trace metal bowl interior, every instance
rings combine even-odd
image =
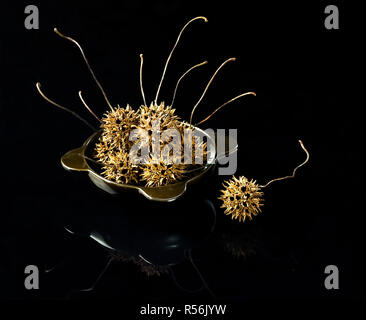
[[[99,188],[111,194],[118,194],[126,191],[127,190],[136,190],[145,197],[150,200],[168,202],[173,201],[183,195],[186,190],[188,185],[199,180],[215,165],[216,157],[215,140],[204,131],[198,128],[194,128],[201,133],[204,137],[206,137],[210,152],[208,154],[207,163],[198,168],[189,178],[175,183],[157,187],[146,187],[137,185],[116,183],[105,178],[98,173],[96,166],[91,160],[95,144],[101,132],[100,131],[96,132],[87,139],[81,147],[71,150],[61,157],[61,164],[66,170],[77,171],[83,171],[87,172],[91,181]]]

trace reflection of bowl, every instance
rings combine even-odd
[[[126,195],[112,197],[104,206],[105,211],[101,212],[97,210],[84,215],[77,212],[64,215],[64,226],[67,231],[73,234],[90,238],[115,253],[128,256],[139,257],[151,264],[160,266],[177,264],[184,260],[186,250],[199,247],[206,241],[213,231],[216,223],[216,211],[211,201],[193,198],[187,195],[171,203],[150,203],[143,201],[132,209],[128,207],[121,207],[120,200],[126,199]],[[194,209],[192,210],[192,199],[195,199]]]
[[[156,187],[149,187],[127,184],[120,184],[109,180],[103,177],[95,171],[96,166],[89,160],[86,158],[92,158],[95,143],[101,132],[96,132],[87,139],[81,147],[72,150],[63,155],[61,159],[62,166],[67,170],[78,171],[85,171],[89,173],[89,177],[96,186],[109,193],[113,194],[117,194],[129,189],[136,189],[147,198],[151,200],[168,202],[176,200],[179,197],[185,192],[188,184],[199,180],[214,166],[216,158],[216,152],[208,152],[207,164],[202,165],[202,167],[195,169],[191,176],[185,180],[164,186]],[[199,128],[194,128],[207,138],[208,149],[210,150],[210,146],[215,146],[215,142],[209,135]]]

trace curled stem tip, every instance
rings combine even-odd
[[[107,103],[110,109],[113,111],[112,105],[111,105],[103,88],[98,80],[95,75],[88,61],[82,48],[78,42],[72,38],[64,35],[60,32],[59,32],[57,28],[54,28],[54,32],[61,37],[72,42],[78,47],[87,66],[93,78],[103,95],[105,100]]]
[[[146,101],[143,88],[142,80],[142,76],[143,60],[143,54],[140,54],[140,86],[142,97],[143,97],[144,105],[148,105],[146,103]]]
[[[261,188],[265,188],[266,187],[272,183],[276,181],[284,180],[287,179],[294,178],[297,170],[298,169],[304,165],[309,161],[310,156],[308,151],[305,147],[302,141],[303,140],[298,140],[299,144],[306,154],[306,159],[299,165],[294,169],[292,175],[278,178],[271,180],[267,183],[264,185],[260,185]]]
[[[91,109],[86,103],[82,96],[82,91],[79,91],[78,94],[83,104],[92,115],[101,123],[102,121],[100,119]]]
[[[163,71],[162,75],[156,94],[155,99],[155,103],[157,103],[158,98],[159,94],[165,75],[169,62],[174,51],[179,41],[182,34],[186,28],[189,24],[196,20],[203,20],[206,22],[208,21],[206,17],[202,16],[199,16],[192,19],[185,24],[181,30],[171,51],[166,61]]]
[[[203,22],[206,22],[207,24],[208,20],[206,17],[202,16],[199,16],[191,20],[192,21],[197,19],[201,19],[205,21]]]
[[[190,68],[185,72],[183,74],[178,80],[176,84],[172,100],[171,105],[172,106],[173,106],[178,87],[182,79],[189,73],[196,68],[207,64],[208,62],[209,61],[205,61],[201,63],[195,65]]]
[[[80,116],[75,112],[63,106],[62,106],[48,98],[41,90],[41,85],[38,81],[36,84],[36,87],[40,95],[48,102],[52,104],[61,109],[70,113],[77,118],[83,122],[88,126],[94,131],[96,131],[96,130],[90,123]]]
[[[234,101],[244,96],[248,95],[252,95],[256,96],[255,92],[248,92],[241,94],[231,99],[220,106],[216,109],[208,116],[199,122],[194,125],[197,126],[203,123],[208,120],[217,112],[222,108]]]
[[[195,105],[192,109],[190,119],[190,126],[192,123],[192,121],[194,113],[197,107],[203,98],[205,96],[206,92],[214,79],[219,71],[223,66],[229,62],[234,61],[237,59],[233,57],[232,57],[223,62],[215,72],[207,84],[201,96]]]

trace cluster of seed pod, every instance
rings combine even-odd
[[[235,58],[230,58],[222,63],[209,80],[202,94],[192,109],[189,124],[183,121],[175,115],[174,102],[178,87],[182,79],[193,70],[208,63],[206,60],[189,68],[177,81],[172,101],[169,106],[165,106],[164,102],[158,102],[159,94],[169,62],[183,32],[190,23],[197,20],[208,21],[205,17],[199,16],[190,20],[183,26],[173,47],[166,61],[155,98],[149,107],[146,101],[142,83],[143,54],[140,54],[141,61],[140,66],[140,85],[143,101],[143,105],[137,110],[132,109],[128,104],[124,109],[118,105],[114,106],[110,103],[104,90],[95,75],[79,43],[72,38],[64,35],[55,28],[54,32],[61,37],[72,42],[78,47],[89,70],[105,99],[110,110],[100,119],[87,104],[79,91],[79,97],[86,108],[100,123],[101,134],[95,146],[94,160],[100,164],[102,169],[100,173],[109,180],[124,184],[143,184],[148,187],[156,187],[166,185],[180,180],[195,170],[194,166],[201,164],[207,160],[207,144],[200,139],[196,140],[195,133],[195,126],[199,125],[211,118],[215,113],[228,104],[246,95],[255,95],[255,92],[245,92],[229,100],[216,109],[208,116],[193,126],[192,124],[193,114],[205,95],[207,90],[222,67],[230,61],[235,61]],[[131,161],[130,154],[132,143],[129,139],[132,129],[141,129],[148,132],[152,132],[152,125],[153,121],[158,121],[159,127],[163,131],[167,129],[176,129],[180,138],[180,145],[176,146],[176,141],[154,141],[154,135],[150,133],[147,143],[149,148],[157,142],[159,142],[161,152],[167,144],[172,145],[174,150],[178,149],[182,152],[171,155],[148,156],[142,165],[137,164]],[[40,83],[36,83],[37,88],[42,97],[52,104],[74,115],[94,130],[97,130],[74,111],[62,106],[48,98],[40,89]],[[190,154],[189,161],[185,161],[186,154]],[[189,133],[185,132],[187,128]]]
[[[166,61],[160,82],[154,99],[150,106],[147,105],[142,84],[142,75],[143,57],[141,53],[140,74],[140,88],[144,104],[135,110],[128,105],[124,108],[119,106],[113,107],[90,66],[82,48],[77,41],[60,33],[55,27],[54,31],[60,36],[72,42],[78,47],[89,70],[110,108],[100,120],[86,103],[79,90],[79,97],[86,108],[100,123],[101,134],[96,144],[92,161],[95,161],[101,165],[101,174],[109,180],[123,184],[142,184],[148,187],[157,187],[167,185],[181,180],[196,169],[191,166],[201,165],[207,159],[207,146],[205,142],[195,139],[195,128],[209,119],[219,110],[234,101],[246,95],[257,95],[253,92],[245,92],[229,100],[216,109],[208,116],[194,125],[192,125],[193,114],[205,95],[207,90],[222,67],[230,61],[235,61],[235,58],[230,58],[223,62],[209,80],[202,94],[192,109],[189,123],[184,122],[176,115],[173,107],[177,89],[182,79],[190,72],[198,67],[205,65],[207,61],[195,65],[184,72],[177,82],[174,92],[172,101],[169,106],[165,106],[164,102],[157,103],[159,94],[169,62],[183,32],[190,23],[197,20],[208,21],[205,17],[199,16],[188,21],[181,30],[175,43]],[[309,161],[309,154],[300,139],[300,145],[307,155],[306,160],[294,169],[292,175],[271,180],[266,185],[258,185],[255,180],[249,180],[244,176],[226,181],[220,197],[225,213],[240,221],[250,220],[261,211],[263,196],[262,190],[273,182],[295,177],[295,171]],[[131,139],[131,133],[134,129],[143,130],[147,134],[147,138],[137,142],[148,147],[149,152],[143,155],[147,158],[140,163],[131,161],[131,150],[135,145]],[[160,134],[156,137],[153,133],[154,122],[158,122],[159,130],[175,129],[179,137],[179,146],[172,136],[170,141],[162,139]],[[37,88],[42,97],[52,104],[72,114],[96,131],[94,127],[72,110],[62,106],[48,98],[40,89],[40,83],[36,83]],[[167,145],[181,152],[170,154],[162,153]],[[158,157],[151,149],[158,145]],[[191,161],[187,164],[185,157],[188,152]],[[200,163],[195,159],[201,159]]]
[[[119,183],[128,184],[138,184],[142,183],[149,187],[155,187],[169,184],[181,180],[194,164],[194,160],[197,153],[201,153],[203,160],[207,155],[207,146],[205,142],[197,142],[192,135],[187,135],[191,140],[191,144],[187,143],[192,154],[193,164],[184,164],[184,140],[187,139],[184,129],[189,128],[189,125],[181,121],[179,117],[175,115],[175,109],[163,104],[157,105],[152,103],[149,107],[143,105],[136,111],[129,106],[123,108],[118,106],[107,112],[101,120],[102,122],[101,127],[102,131],[98,141],[96,144],[94,157],[102,166],[102,170],[101,174],[109,180]],[[177,156],[171,148],[167,158],[166,159],[163,152],[165,146],[172,143],[172,140],[164,141],[159,134],[159,158],[152,156],[152,146],[155,142],[153,132],[153,122],[157,123],[162,130],[175,129],[180,136]],[[142,130],[147,133],[148,137],[146,142],[149,152],[142,163],[134,163],[130,158],[130,151],[135,142],[130,140],[130,134],[133,129]],[[194,129],[185,131],[194,134]]]

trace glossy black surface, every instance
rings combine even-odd
[[[105,205],[105,211],[100,215],[78,216],[73,212],[66,220],[65,229],[73,234],[87,236],[116,253],[125,253],[135,257],[139,256],[155,265],[174,265],[184,260],[184,252],[198,246],[207,239],[215,227],[216,213],[212,203],[207,200],[198,200],[192,209],[192,203],[185,201],[176,201],[172,203],[152,203],[142,208],[138,204],[134,210],[124,210],[123,205],[128,199],[124,197],[113,197]]]

